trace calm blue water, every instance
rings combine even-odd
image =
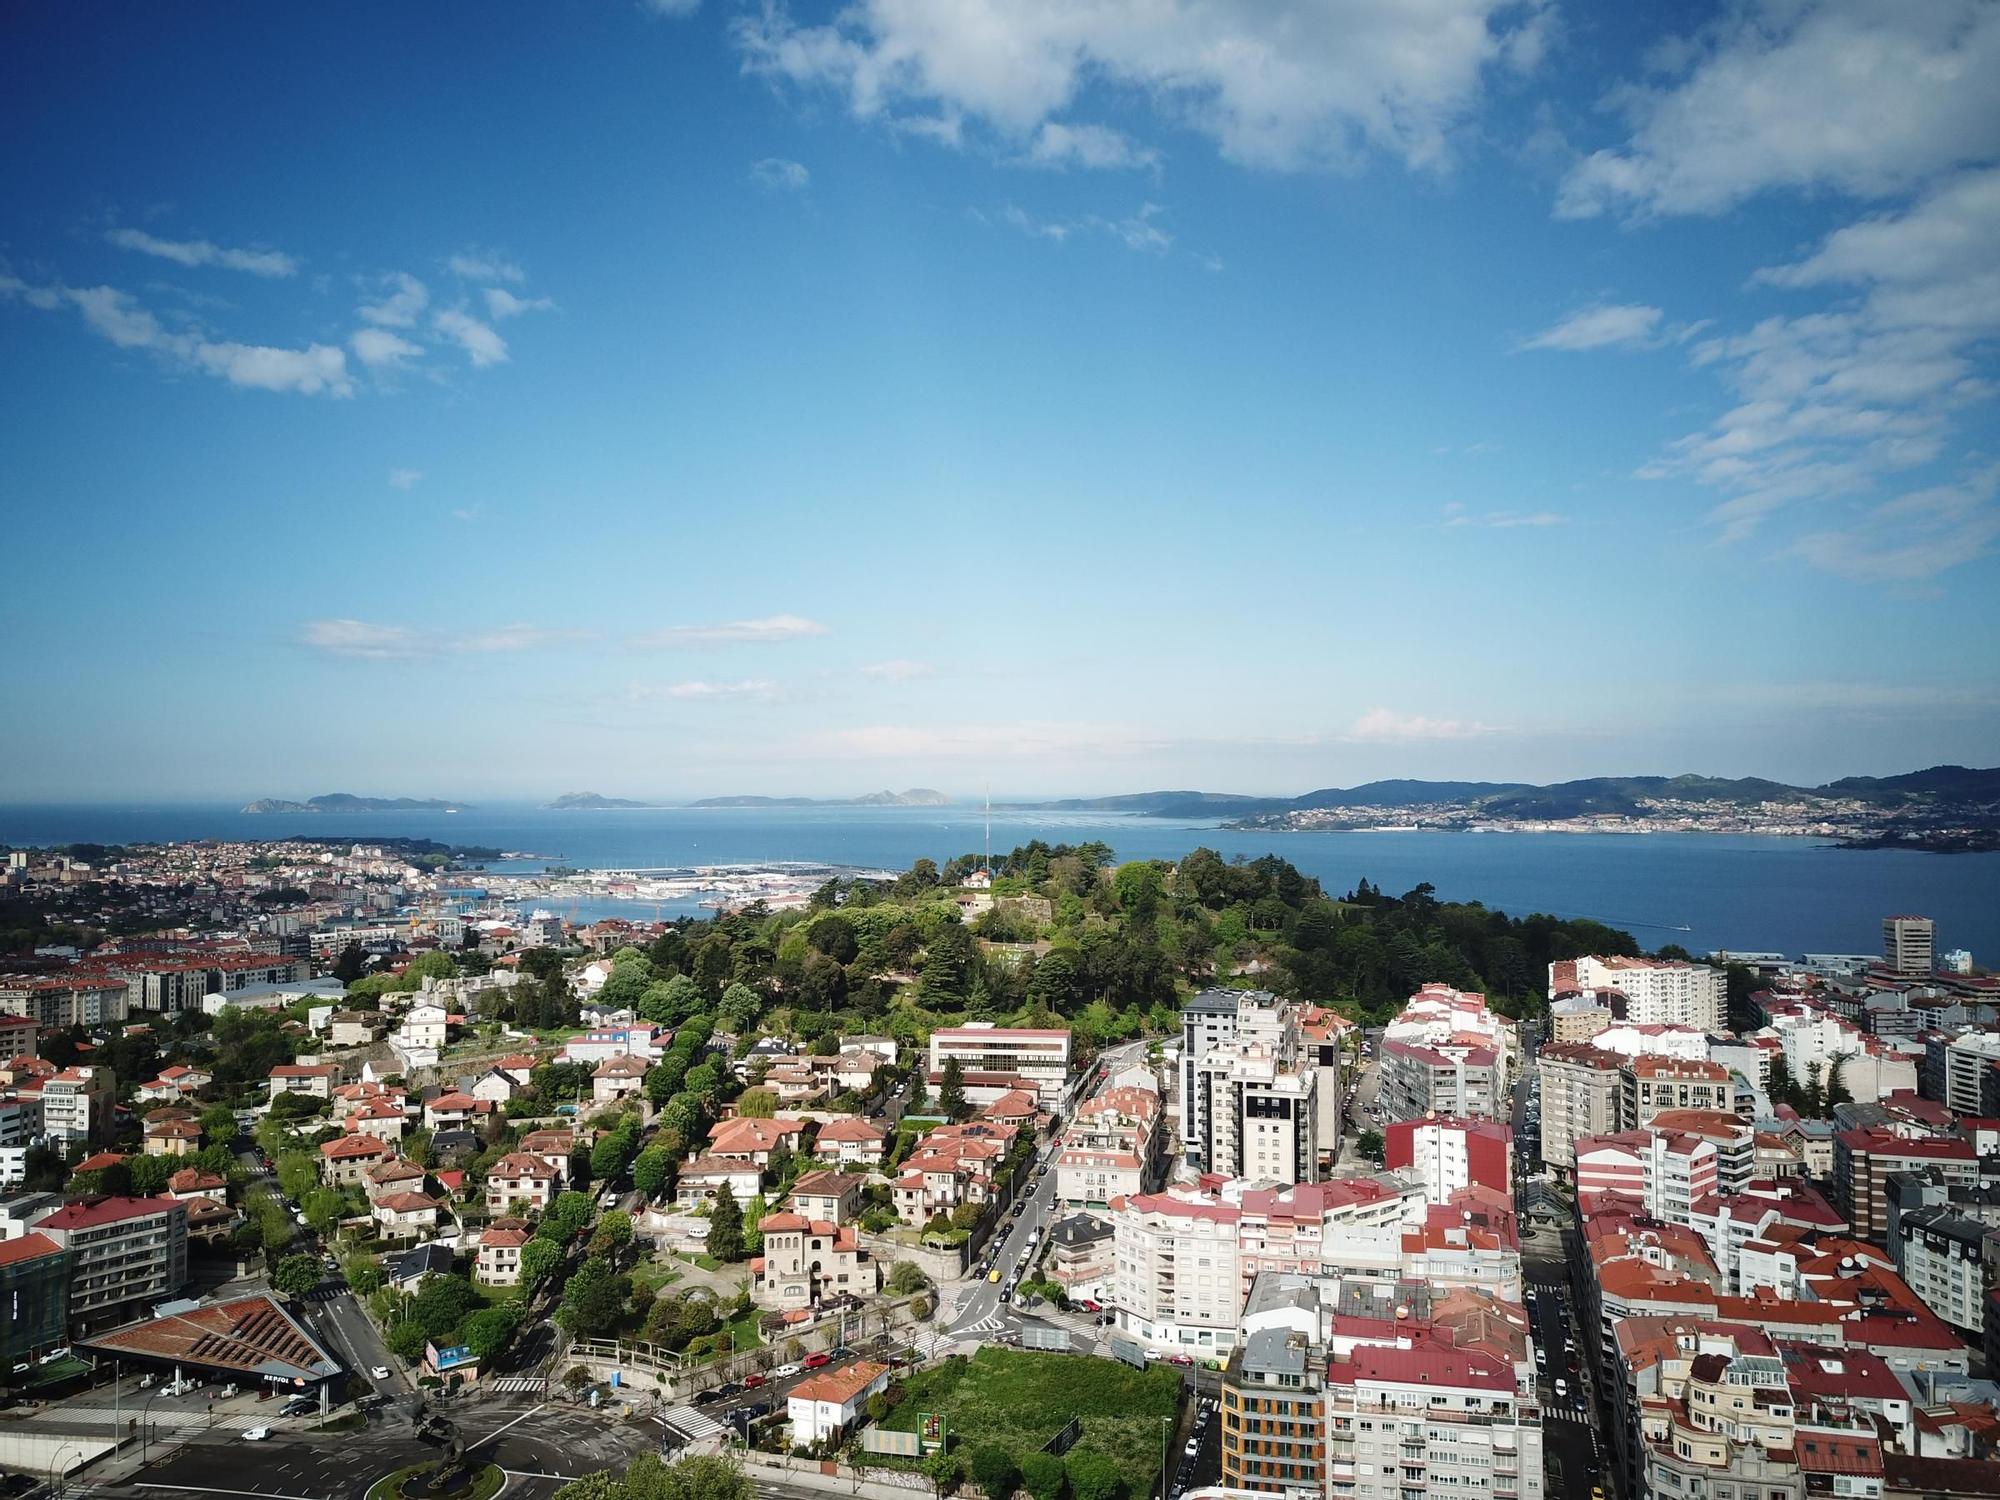
[[[1726,835],[1593,835],[1428,833],[1243,833],[1200,822],[1098,814],[996,813],[991,838],[997,852],[1038,836],[1050,842],[1106,841],[1121,858],[1174,858],[1202,844],[1229,856],[1278,853],[1338,895],[1363,876],[1395,893],[1428,879],[1444,899],[1475,899],[1517,915],[1535,911],[1591,917],[1631,930],[1648,947],[1676,940],[1691,949],[1877,952],[1883,914],[1914,911],[1936,918],[1940,950],[1964,946],[1988,964],[2000,958],[2000,854],[1954,855],[1832,849],[1805,840]],[[405,836],[529,851],[577,867],[667,866],[796,860],[903,869],[920,856],[940,860],[981,849],[979,808],[672,809],[569,813],[498,803],[459,813],[271,816],[212,806],[0,806],[0,843],[136,842],[207,838],[274,838],[298,833],[344,837]],[[652,910],[619,904],[604,909],[638,918]]]

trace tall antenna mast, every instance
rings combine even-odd
[[[985,783],[984,794],[984,865],[990,880],[991,875],[990,840],[990,780]]]

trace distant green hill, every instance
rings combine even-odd
[[[241,808],[242,812],[252,814],[282,813],[293,814],[344,813],[370,813],[404,811],[433,811],[456,812],[468,810],[471,804],[435,799],[389,798],[360,797],[349,794],[326,794],[303,801],[269,798],[254,801]]]
[[[1123,812],[1169,817],[1252,817],[1296,811],[1366,807],[1403,808],[1431,805],[1459,806],[1489,817],[1517,820],[1550,820],[1589,816],[1626,816],[1639,811],[1642,802],[1662,800],[1739,805],[1817,797],[1861,800],[1885,808],[1946,806],[1976,808],[2000,802],[2000,770],[1943,766],[1887,778],[1853,777],[1816,787],[1800,787],[1762,778],[1722,778],[1700,775],[1585,778],[1546,785],[1468,781],[1379,780],[1348,788],[1322,788],[1291,798],[1174,790],[1005,805],[1011,809],[1086,812]]]

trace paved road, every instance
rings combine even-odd
[[[1524,1246],[1523,1277],[1536,1294],[1530,1311],[1536,1346],[1548,1356],[1538,1382],[1543,1403],[1545,1463],[1551,1475],[1561,1474],[1546,1487],[1549,1495],[1582,1496],[1590,1483],[1602,1483],[1606,1460],[1598,1440],[1596,1415],[1579,1387],[1584,1384],[1586,1367],[1579,1356],[1576,1371],[1569,1370],[1565,1343],[1579,1327],[1567,1283],[1567,1265],[1557,1239],[1543,1234]],[[1564,1395],[1556,1395],[1553,1382],[1560,1377],[1568,1388]]]
[[[975,1273],[981,1264],[1001,1271],[998,1284],[978,1273],[960,1289],[948,1322],[939,1319],[947,1337],[963,1341],[1019,1329],[1025,1318],[1016,1306],[999,1301],[1004,1288],[1021,1264],[1022,1253],[1035,1242],[1035,1236],[1066,1211],[1055,1201],[1056,1174],[1052,1164],[1058,1148],[1053,1143],[1043,1148],[1038,1158],[1040,1175],[1019,1208],[1018,1214],[1002,1222],[974,1264]],[[1108,1076],[1145,1054],[1145,1044],[1139,1041],[1104,1050],[1087,1083],[1072,1096],[1077,1104],[1096,1096],[1105,1085],[1097,1076],[1100,1069]],[[1077,1331],[1088,1325],[1080,1319],[1068,1324]]]

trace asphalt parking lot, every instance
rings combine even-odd
[[[397,1469],[436,1456],[436,1450],[414,1440],[406,1417],[400,1414],[353,1433],[278,1432],[262,1443],[245,1442],[235,1433],[211,1435],[184,1447],[117,1484],[100,1486],[96,1492],[161,1500],[167,1495],[209,1494],[275,1500],[358,1500],[376,1480]],[[622,1470],[639,1453],[658,1450],[661,1430],[655,1422],[551,1404],[513,1408],[492,1404],[460,1408],[452,1413],[475,1458],[497,1463],[508,1473],[507,1495],[525,1500],[544,1500],[569,1480],[603,1469]]]

